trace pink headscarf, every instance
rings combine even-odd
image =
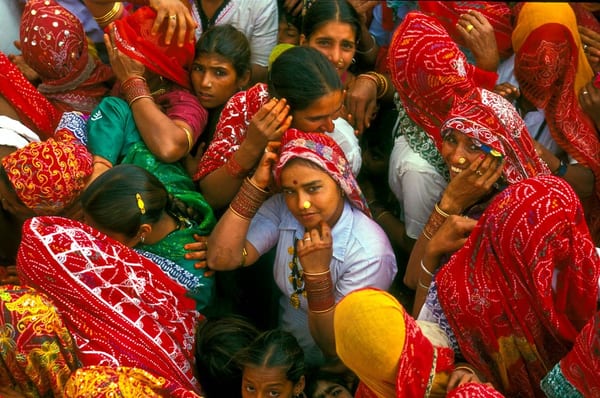
[[[308,133],[302,132],[296,129],[288,129],[282,138],[281,143],[279,161],[275,169],[275,179],[279,185],[281,173],[285,165],[292,159],[299,158],[309,160],[324,169],[339,185],[344,192],[349,201],[357,208],[370,216],[370,212],[365,199],[353,174],[350,166],[343,152],[336,142],[327,134],[317,133]]]

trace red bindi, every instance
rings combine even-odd
[[[298,182],[295,180],[293,180],[293,184],[296,185],[297,185]]]

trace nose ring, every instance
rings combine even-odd
[[[312,205],[310,201],[306,200],[308,201],[304,201],[303,204],[303,208],[305,209],[309,209],[311,206]]]
[[[461,156],[458,160],[458,163],[462,165],[463,164],[466,162],[466,158],[462,157]]]
[[[341,67],[345,64],[344,63],[343,59],[339,59],[337,63],[338,68],[339,67]]]

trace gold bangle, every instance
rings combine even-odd
[[[420,279],[418,281],[418,287],[422,288],[426,290],[429,290],[430,286],[431,285],[426,285],[422,283]]]
[[[441,210],[437,202],[435,205],[435,211],[439,214],[445,218],[447,218],[451,215]]]
[[[420,265],[422,270],[431,278],[433,278],[434,275],[433,274],[430,270],[426,268],[423,262],[423,260],[421,260]]]
[[[423,236],[428,240],[431,240],[432,236],[428,234],[426,230],[424,228],[422,231]]]
[[[192,133],[186,128],[182,126],[180,126],[186,135],[188,143],[188,147],[187,152],[188,154],[192,149],[194,144],[193,137]]]
[[[385,210],[380,213],[379,213],[375,219],[376,222],[379,222],[380,218],[385,215],[388,214],[392,214],[392,212],[388,210]]]
[[[94,17],[94,18],[98,24],[102,27],[104,27],[109,24],[122,9],[122,3],[120,2],[115,2],[113,6],[107,13],[102,16],[98,17]]]
[[[315,276],[320,276],[325,275],[329,273],[330,273],[330,269],[327,269],[326,271],[315,273],[311,273],[303,272],[303,275],[310,276],[308,277]]]
[[[453,370],[453,371],[460,370],[464,370],[470,372],[471,374],[475,374],[475,371],[469,367],[464,365],[459,365],[461,366],[456,366]]]
[[[335,305],[333,305],[333,306],[327,309],[323,310],[310,310],[310,307],[309,310],[311,312],[317,314],[322,314],[327,313],[335,309]]]
[[[142,95],[135,97],[129,101],[129,106],[131,107],[133,104],[134,103],[139,100],[145,98],[152,100],[154,103],[154,100],[152,96],[148,95]]]

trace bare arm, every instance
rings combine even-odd
[[[246,136],[240,147],[232,156],[237,168],[246,172],[250,171],[260,160],[269,141],[279,141],[280,137],[290,126],[292,117],[288,115],[289,107],[285,99],[272,99],[263,106],[251,120]],[[208,203],[214,208],[219,209],[228,205],[238,191],[244,178],[244,174],[233,175],[226,164],[199,180],[199,187]]]
[[[208,239],[207,246],[206,261],[208,268],[219,271],[236,269],[241,266],[247,266],[253,264],[259,257],[259,253],[246,239],[251,220],[261,204],[268,196],[265,191],[271,182],[271,166],[277,159],[277,154],[269,150],[263,154],[260,164],[253,176],[244,182],[245,186],[238,192],[231,205],[219,220]],[[244,201],[243,211],[235,204],[240,200]],[[252,203],[251,207],[247,204]]]

